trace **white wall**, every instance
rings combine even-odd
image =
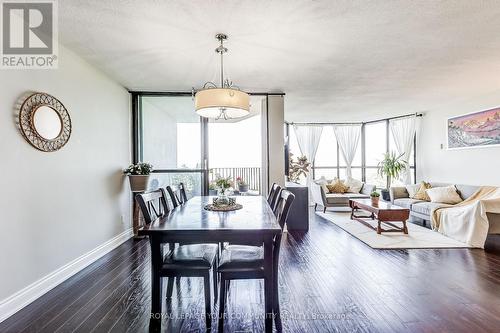
[[[2,300],[130,228],[130,196],[121,171],[130,161],[130,98],[127,91],[70,51],[60,45],[58,70],[0,70],[0,203],[2,239],[0,243],[0,305]],[[67,108],[71,117],[73,129],[69,143],[59,151],[50,153],[38,151],[26,142],[16,127],[14,106],[21,95],[28,91],[46,92],[58,98]]]
[[[462,98],[449,102],[427,111],[421,121],[417,147],[417,180],[434,181],[475,185],[500,185],[500,147],[480,148],[457,150],[446,150],[446,122],[447,118],[477,111],[489,109],[500,105],[500,92],[499,90],[473,97]]]

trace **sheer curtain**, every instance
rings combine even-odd
[[[389,120],[390,127],[394,140],[398,153],[402,155],[402,159],[407,162],[407,166],[402,178],[406,184],[411,184],[411,170],[409,166],[409,163],[411,156],[416,129],[416,115],[415,115],[403,118],[393,119]]]
[[[319,144],[323,128],[322,126],[306,125],[300,125],[294,124],[294,128],[298,144],[302,154],[306,157],[311,164],[314,161]],[[306,184],[309,188],[311,183],[312,177],[312,170],[308,174],[306,180]],[[309,198],[311,202],[311,191],[309,191]]]
[[[352,162],[356,153],[360,138],[361,134],[361,124],[341,124],[339,125],[333,125],[334,132],[342,154],[346,164],[346,174],[347,178],[351,178],[352,176],[351,168]]]

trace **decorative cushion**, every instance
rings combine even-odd
[[[419,189],[420,189],[421,185],[422,184],[414,184],[410,185],[406,185],[405,187],[409,195],[409,198],[413,198]]]
[[[453,205],[463,201],[456,189],[454,185],[451,186],[431,188],[426,190],[426,192],[429,197],[431,202],[436,203],[440,203],[449,204]]]
[[[329,191],[326,185],[330,183],[323,175],[321,178],[312,181],[316,184],[320,186],[325,194],[329,193]]]
[[[330,184],[326,185],[327,189],[328,189],[329,193],[346,193],[349,187],[345,185],[343,181],[338,179],[336,179],[333,184]]]
[[[224,248],[221,256],[219,265],[218,270],[222,272],[226,271],[239,270],[252,270],[262,268],[264,263],[264,258],[263,247],[258,246],[238,245],[229,245]]]
[[[347,192],[352,193],[360,193],[361,190],[363,186],[363,182],[360,181],[350,177],[348,177],[344,182],[345,185],[349,187],[347,191]]]
[[[414,199],[426,201],[430,201],[430,199],[426,192],[426,190],[431,188],[431,186],[430,184],[425,182],[421,182],[420,187],[417,192],[412,198]]]

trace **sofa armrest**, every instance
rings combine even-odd
[[[315,183],[316,182],[311,182],[311,183],[310,187],[312,196],[314,203],[319,205],[324,206],[326,203],[326,197],[323,190],[322,186]]]
[[[409,198],[409,194],[406,188],[407,187],[391,187],[390,190],[390,195],[391,201],[393,204],[395,199],[404,198]]]
[[[361,189],[360,193],[362,194],[369,195],[376,189],[376,185],[374,185],[363,183],[362,189]]]

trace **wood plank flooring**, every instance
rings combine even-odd
[[[500,250],[496,239],[488,243],[488,251],[464,249],[418,250],[376,250],[372,249],[329,222],[311,212],[310,231],[305,234],[286,234],[283,240],[280,264],[279,285],[283,332],[498,332],[500,328]],[[149,245],[147,240],[137,241],[130,240],[0,324],[0,332],[148,332],[150,303],[150,282]],[[164,312],[171,315],[163,319],[162,329],[166,332],[205,332],[202,279],[186,278],[175,284],[172,300],[165,302]],[[259,281],[237,281],[231,283],[224,332],[263,332],[263,283]],[[213,332],[217,331],[217,320],[213,319]]]

